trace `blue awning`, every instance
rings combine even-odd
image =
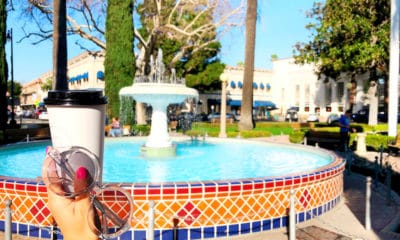
[[[258,84],[254,82],[253,83],[253,87],[254,89],[258,89]]]
[[[231,88],[236,88],[236,85],[234,81],[231,81],[230,84]]]
[[[238,87],[241,88],[242,88],[243,85],[241,81],[238,82]]]
[[[265,87],[263,83],[260,83],[260,88],[263,89],[265,88],[263,87]]]
[[[241,106],[241,100],[229,100],[227,104],[230,106]]]
[[[271,88],[271,86],[268,82],[266,85],[267,90],[269,91]]]
[[[253,107],[265,107],[269,109],[276,109],[276,105],[273,102],[269,101],[255,101],[253,105]]]
[[[104,72],[102,71],[98,71],[97,74],[97,79],[104,79]]]
[[[265,107],[270,110],[277,109],[275,104],[273,102],[269,101],[254,101],[253,104],[253,108],[261,107]],[[241,100],[229,100],[227,103],[227,105],[236,107],[240,107],[241,105]],[[216,100],[219,105],[221,102],[219,99],[217,100]]]

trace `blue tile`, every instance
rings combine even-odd
[[[229,236],[236,235],[238,235],[239,231],[239,225],[237,224],[232,224],[234,225],[230,225],[228,226],[229,230],[228,229]]]
[[[132,235],[133,235],[132,231],[127,231],[122,234],[120,236],[119,240],[130,240],[132,239]]]
[[[306,213],[306,220],[307,220],[311,219],[312,215],[310,210],[309,209]]]
[[[134,231],[134,239],[137,240],[146,240],[146,231]]]
[[[215,232],[214,227],[205,227],[203,231],[204,233],[204,238],[214,238],[215,236]]]
[[[188,240],[189,238],[188,234],[188,230],[186,229],[180,229],[176,231],[175,232],[176,236],[173,237],[176,237],[172,239],[183,240]],[[168,240],[167,238],[166,240]]]
[[[206,186],[214,186],[218,185],[214,182],[207,182],[203,184]]]
[[[250,223],[244,223],[240,225],[240,232],[241,234],[250,233],[251,231],[250,227]]]
[[[282,219],[281,227],[285,227],[288,226],[288,218],[290,217],[286,216],[283,216]]]
[[[160,233],[161,235],[161,231],[159,230],[154,230],[154,239],[156,240],[160,240],[161,238]]]
[[[174,230],[162,230],[161,233],[162,237],[161,235],[161,239],[175,239],[174,236]]]
[[[13,222],[11,224],[11,231],[14,233],[16,233],[18,229],[18,224]]]
[[[52,233],[50,229],[48,228],[42,228],[40,232],[41,238],[50,239],[52,239]],[[21,227],[20,225],[20,229],[21,231]]]
[[[19,224],[19,232],[17,233],[24,235],[28,235],[28,226],[25,224]]]
[[[227,226],[217,226],[217,237],[223,237],[227,236]]]
[[[304,220],[304,212],[302,212],[298,214],[298,221],[300,222],[304,222],[305,218]]]
[[[252,232],[260,232],[261,230],[261,222],[259,221],[255,221],[257,222],[252,222]]]
[[[39,237],[39,229],[37,227],[33,226],[29,226],[29,236],[34,237]]]
[[[0,231],[4,231],[5,229],[5,222],[4,221],[0,221]]]
[[[318,215],[321,215],[323,213],[322,206],[319,206],[318,209]]]
[[[312,211],[313,213],[313,217],[314,217],[318,216],[317,209],[318,208],[314,208]]]
[[[263,231],[270,230],[271,230],[271,221],[269,218],[268,220],[264,220],[262,224],[262,227]]]
[[[201,234],[201,230],[199,229],[190,229],[190,239],[200,239],[202,238]]]
[[[274,230],[275,229],[282,227],[281,226],[281,218],[274,218],[273,221],[272,225]]]
[[[201,187],[204,185],[200,183],[192,183],[191,182],[190,187]]]

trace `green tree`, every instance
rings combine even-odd
[[[49,78],[46,79],[41,85],[41,90],[46,91],[48,91],[52,89],[53,81],[53,79],[49,77]]]
[[[14,82],[14,99],[20,98],[18,97],[20,96],[22,91],[22,87],[20,83],[18,82]],[[11,93],[11,81],[8,81],[7,86],[8,92]]]
[[[7,90],[8,70],[5,50],[7,25],[6,26],[7,15],[7,11],[6,9],[8,0],[2,0],[0,3],[0,126],[1,130],[5,129],[7,125],[8,116],[7,115],[7,99],[6,94]]]
[[[253,97],[253,87],[254,65],[255,46],[256,32],[257,8],[257,0],[247,0],[246,30],[245,58],[243,83],[242,100],[241,117],[238,126],[240,131],[246,130],[250,130],[254,128],[254,124],[252,115]]]
[[[390,17],[390,1],[382,0],[328,0],[324,3],[320,2],[316,2],[311,10],[308,14],[308,18],[315,19],[305,27],[313,33],[313,39],[307,43],[297,43],[294,51],[296,62],[301,63],[315,63],[318,67],[317,71],[320,77],[332,78],[336,80],[340,73],[348,73],[350,76],[359,73],[370,73],[370,79],[376,81],[378,77],[388,79]]]
[[[133,38],[134,34],[133,21],[133,1],[129,0],[109,0],[107,8],[106,33],[105,36],[107,44],[107,48],[104,65],[105,67],[105,93],[108,98],[107,114],[110,118],[113,117],[119,116],[120,112],[120,103],[119,92],[121,88],[132,84],[135,70],[135,60],[133,52]]]

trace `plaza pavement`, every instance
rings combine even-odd
[[[371,199],[371,230],[365,230],[366,177],[356,173],[345,172],[344,177],[344,194],[341,202],[332,210],[316,218],[306,222],[296,225],[296,239],[301,240],[389,240],[400,239],[400,197],[392,191],[390,201],[388,201],[388,192],[383,184],[372,184]],[[236,240],[289,240],[288,229],[280,229],[273,231],[241,236],[217,239]],[[289,143],[288,136],[276,136],[269,138],[259,138],[256,140]],[[387,157],[384,159],[392,164],[394,171],[400,172],[400,157]],[[363,157],[368,161],[373,162],[380,153],[374,152],[366,152]],[[13,240],[32,240],[38,238],[30,238],[14,235]],[[0,239],[4,239],[4,234],[0,231]]]
[[[382,183],[373,183],[371,190],[371,230],[366,230],[365,225],[366,185],[366,177],[359,174],[348,171],[344,173],[344,193],[342,201],[333,209],[329,212],[325,213],[318,217],[307,222],[301,223],[296,226],[296,240],[343,240],[347,239],[356,240],[389,240],[400,239],[400,197],[392,191],[390,193],[390,201],[388,201],[388,190]],[[233,238],[228,238],[232,240],[289,240],[288,229],[279,229],[274,231]],[[400,157],[387,157],[383,160],[389,162],[392,166],[394,171],[400,172]],[[270,138],[260,139],[259,140],[285,143],[289,143],[288,136],[275,136]],[[366,152],[361,157],[370,163],[374,162],[376,156],[380,156],[378,152]]]

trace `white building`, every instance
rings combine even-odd
[[[303,65],[296,65],[293,58],[274,60],[272,70],[255,69],[253,83],[253,101],[254,113],[257,118],[282,118],[290,107],[298,107],[300,120],[304,121],[310,113],[318,113],[321,121],[325,121],[329,113],[340,113],[349,108],[350,90],[353,85],[355,107],[354,112],[364,106],[365,84],[368,75],[357,76],[354,80],[355,84],[350,83],[350,77],[343,73],[337,82],[330,80],[326,82],[319,80],[314,71],[314,65],[307,64]],[[104,53],[90,54],[86,52],[68,61],[68,76],[70,89],[104,88]],[[224,72],[228,75],[227,98],[227,111],[239,114],[241,106],[243,79],[243,67],[227,67]],[[43,99],[48,93],[41,91],[40,86],[46,78],[51,78],[52,73],[48,72],[29,83],[23,85],[21,104],[31,104]],[[218,112],[220,107],[221,92],[200,95],[200,103],[196,109],[197,113]]]

